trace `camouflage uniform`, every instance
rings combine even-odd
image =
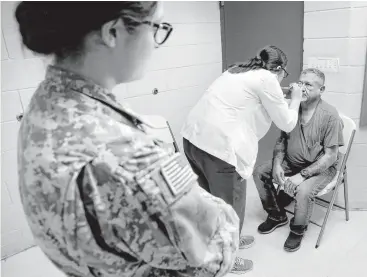
[[[25,213],[37,244],[54,264],[69,276],[222,276],[231,270],[238,247],[238,217],[229,205],[205,192],[197,185],[196,177],[180,155],[166,149],[145,133],[146,122],[139,116],[120,105],[109,91],[77,75],[55,67],[49,67],[46,78],[34,95],[20,127],[18,145],[19,185]]]

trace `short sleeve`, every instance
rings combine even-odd
[[[326,127],[323,146],[327,148],[335,146],[343,146],[344,144],[343,131],[344,125],[343,127],[343,122],[339,117],[335,116],[330,116],[330,117],[326,126]]]

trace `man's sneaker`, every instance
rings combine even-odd
[[[255,238],[252,236],[241,236],[240,239],[239,249],[245,249],[249,248],[253,246],[255,242]]]
[[[279,221],[272,220],[272,219],[268,217],[266,220],[266,221],[259,225],[258,229],[259,233],[264,234],[268,234],[272,232],[277,228],[285,225],[288,224],[289,221],[287,217],[283,220]]]
[[[253,268],[253,262],[250,260],[245,259],[238,257],[236,257],[235,263],[231,271],[231,273],[236,274],[244,274],[247,272],[251,271]]]
[[[284,250],[288,252],[294,252],[298,250],[301,246],[301,243],[304,235],[300,235],[293,232],[290,232],[290,233],[284,245]]]

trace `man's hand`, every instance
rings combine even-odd
[[[285,182],[284,170],[283,169],[280,165],[277,165],[273,167],[273,173],[272,171],[273,178],[276,184],[280,185],[278,186],[283,186]]]
[[[294,197],[294,196],[299,185],[305,181],[305,179],[302,175],[298,174],[294,175],[295,176],[290,177],[285,181],[284,188],[285,193],[286,193],[292,197]]]

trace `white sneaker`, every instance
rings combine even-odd
[[[253,246],[255,242],[255,238],[252,236],[241,236],[239,242],[239,249],[245,249],[249,248]]]
[[[231,271],[231,273],[236,274],[244,274],[252,270],[253,268],[253,262],[250,260],[245,259],[238,257],[236,257],[235,263]]]

